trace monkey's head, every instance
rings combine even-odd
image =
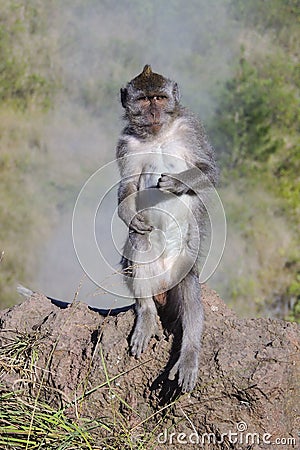
[[[159,74],[152,72],[151,65],[146,65],[141,73],[127,84],[126,87],[121,89],[121,102],[126,111],[125,116],[138,132],[139,131],[144,134],[157,134],[163,126],[171,123],[179,108],[179,91],[177,83]]]

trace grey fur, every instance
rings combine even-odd
[[[129,282],[136,298],[136,310],[137,318],[131,341],[131,351],[134,356],[139,357],[156,331],[158,317],[156,305],[164,298],[176,314],[174,322],[176,329],[181,331],[181,346],[178,359],[169,374],[170,381],[178,375],[178,382],[183,392],[191,391],[195,385],[197,378],[203,318],[200,287],[198,277],[198,260],[200,252],[200,242],[205,233],[206,223],[206,210],[204,205],[211,186],[216,184],[217,174],[214,153],[200,121],[179,103],[179,91],[176,83],[158,74],[153,73],[150,66],[145,66],[143,72],[121,89],[121,98],[125,113],[124,118],[128,122],[121,134],[116,150],[121,177],[118,193],[119,209],[119,216],[129,228],[129,236],[124,248],[124,255],[122,261],[124,272],[131,276]],[[180,234],[175,226],[179,225]],[[164,315],[164,305],[161,309]]]
[[[34,293],[33,291],[27,288],[22,285],[18,285],[17,288],[17,292],[21,295],[27,298],[30,298]]]

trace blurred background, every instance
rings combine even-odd
[[[228,225],[227,245],[221,264],[209,283],[241,317],[268,316],[300,321],[300,254],[299,249],[300,167],[299,88],[300,0],[189,0],[142,0],[1,0],[0,18],[0,199],[0,307],[8,307],[21,300],[16,293],[16,285],[20,283],[51,296],[71,301],[79,290],[97,291],[97,287],[89,284],[77,260],[72,243],[71,228],[72,212],[78,194],[86,179],[98,168],[115,158],[115,147],[122,124],[122,110],[119,100],[119,90],[149,62],[153,70],[177,81],[181,88],[182,102],[201,118],[215,147],[221,174],[219,192],[225,208]]]

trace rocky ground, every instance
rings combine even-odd
[[[111,448],[121,448],[116,435],[126,430],[132,442],[137,442],[131,448],[173,449],[182,448],[232,449],[277,449],[300,448],[300,330],[297,324],[278,320],[262,319],[240,319],[228,308],[215,292],[203,285],[203,298],[205,310],[205,328],[198,385],[191,394],[178,395],[174,382],[168,381],[164,370],[168,361],[173,337],[153,338],[147,351],[137,362],[128,352],[128,340],[134,321],[133,310],[106,317],[90,310],[85,304],[76,302],[66,309],[59,308],[43,295],[35,294],[19,305],[0,312],[0,333],[1,348],[5,350],[13,342],[24,342],[24,353],[31,362],[33,351],[35,356],[33,367],[19,367],[8,362],[8,355],[3,351],[0,358],[1,380],[2,389],[9,391],[19,389],[26,395],[37,395],[51,405],[65,406],[70,418],[89,417],[105,423],[114,424],[114,434],[103,428],[96,430],[98,442],[110,442]],[[142,448],[137,445],[142,441],[146,442]]]

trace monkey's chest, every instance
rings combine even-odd
[[[173,143],[174,144],[160,144],[148,147],[145,148],[145,155],[142,154],[141,165],[140,190],[145,189],[157,187],[157,183],[162,173],[180,173],[188,168],[185,158],[185,148],[177,144]]]
[[[187,165],[184,159],[162,151],[160,152],[153,152],[153,154],[147,155],[147,162],[143,165],[143,169],[140,177],[138,199],[137,206],[139,210],[143,210],[143,214],[148,223],[156,229],[161,231],[161,238],[163,238],[168,249],[177,249],[178,244],[187,233],[190,212],[190,196],[185,194],[178,196],[168,192],[163,191],[157,188],[158,181],[162,173],[178,173],[187,169]]]

